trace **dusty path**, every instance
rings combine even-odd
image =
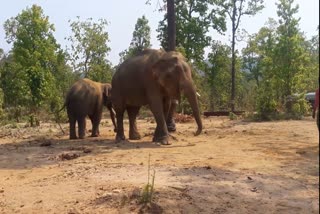
[[[0,127],[0,213],[148,213],[294,213],[319,213],[319,145],[317,128],[314,121],[309,118],[299,121],[289,121],[254,123],[239,121],[231,121],[226,117],[213,117],[204,119],[204,133],[198,137],[192,136],[197,127],[193,121],[177,125],[178,131],[172,135],[171,146],[159,146],[150,142],[155,124],[145,120],[138,121],[139,129],[144,136],[142,140],[115,144],[110,121],[106,121],[101,128],[102,137],[69,141],[66,135],[61,135],[55,124],[44,124],[38,129],[27,128],[13,129]],[[146,208],[138,203],[141,187],[147,183],[149,154],[150,156],[151,168],[155,170],[155,186],[154,203]],[[67,123],[63,127],[67,130]]]

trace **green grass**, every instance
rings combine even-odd
[[[155,175],[155,170],[153,170],[153,174],[150,175],[150,170],[151,172],[150,165],[150,155],[149,153],[148,166],[148,177],[147,184],[143,187],[140,198],[140,203],[145,203],[143,204],[151,203],[153,198],[154,191]],[[150,181],[151,179],[151,183]]]

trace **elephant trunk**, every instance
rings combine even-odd
[[[192,109],[194,118],[195,118],[198,128],[195,134],[195,135],[199,135],[202,131],[202,121],[200,115],[200,111],[198,105],[197,96],[196,91],[193,85],[193,83],[187,83],[182,87],[183,91],[183,92],[189,103]]]

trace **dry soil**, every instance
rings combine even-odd
[[[115,132],[113,133],[110,120],[105,119],[101,125],[101,136],[97,138],[88,138],[81,140],[68,140],[68,133],[62,134],[57,124],[44,123],[35,128],[8,125],[0,128],[0,213],[155,213],[278,213],[319,213],[319,136],[315,121],[310,118],[297,121],[257,122],[246,122],[242,120],[231,120],[227,117],[211,117],[203,119],[204,129],[202,135],[194,136],[196,125],[193,120],[185,123],[177,123],[177,131],[171,135],[171,146],[161,146],[151,142],[155,124],[152,119],[138,120],[138,126],[143,138],[137,141],[124,141],[118,144],[114,143]],[[148,183],[148,166],[150,166],[150,179],[155,171],[153,202],[149,204],[141,204],[140,201],[143,187]],[[68,131],[68,124],[62,124],[63,130]],[[128,122],[125,121],[126,135],[128,130]],[[92,127],[89,122],[86,127]]]

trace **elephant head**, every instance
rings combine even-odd
[[[180,100],[180,93],[182,92],[189,102],[193,112],[194,117],[198,126],[198,128],[195,135],[199,135],[202,130],[202,123],[199,110],[196,90],[192,78],[191,73],[191,69],[189,65],[181,54],[177,52],[168,52],[161,57],[157,62],[153,64],[151,68],[153,76],[159,84],[162,90],[172,99],[176,99]]]
[[[101,88],[103,100],[103,105],[108,106],[108,103],[110,103],[111,89],[111,85],[107,83],[103,83],[102,85],[101,83]]]

